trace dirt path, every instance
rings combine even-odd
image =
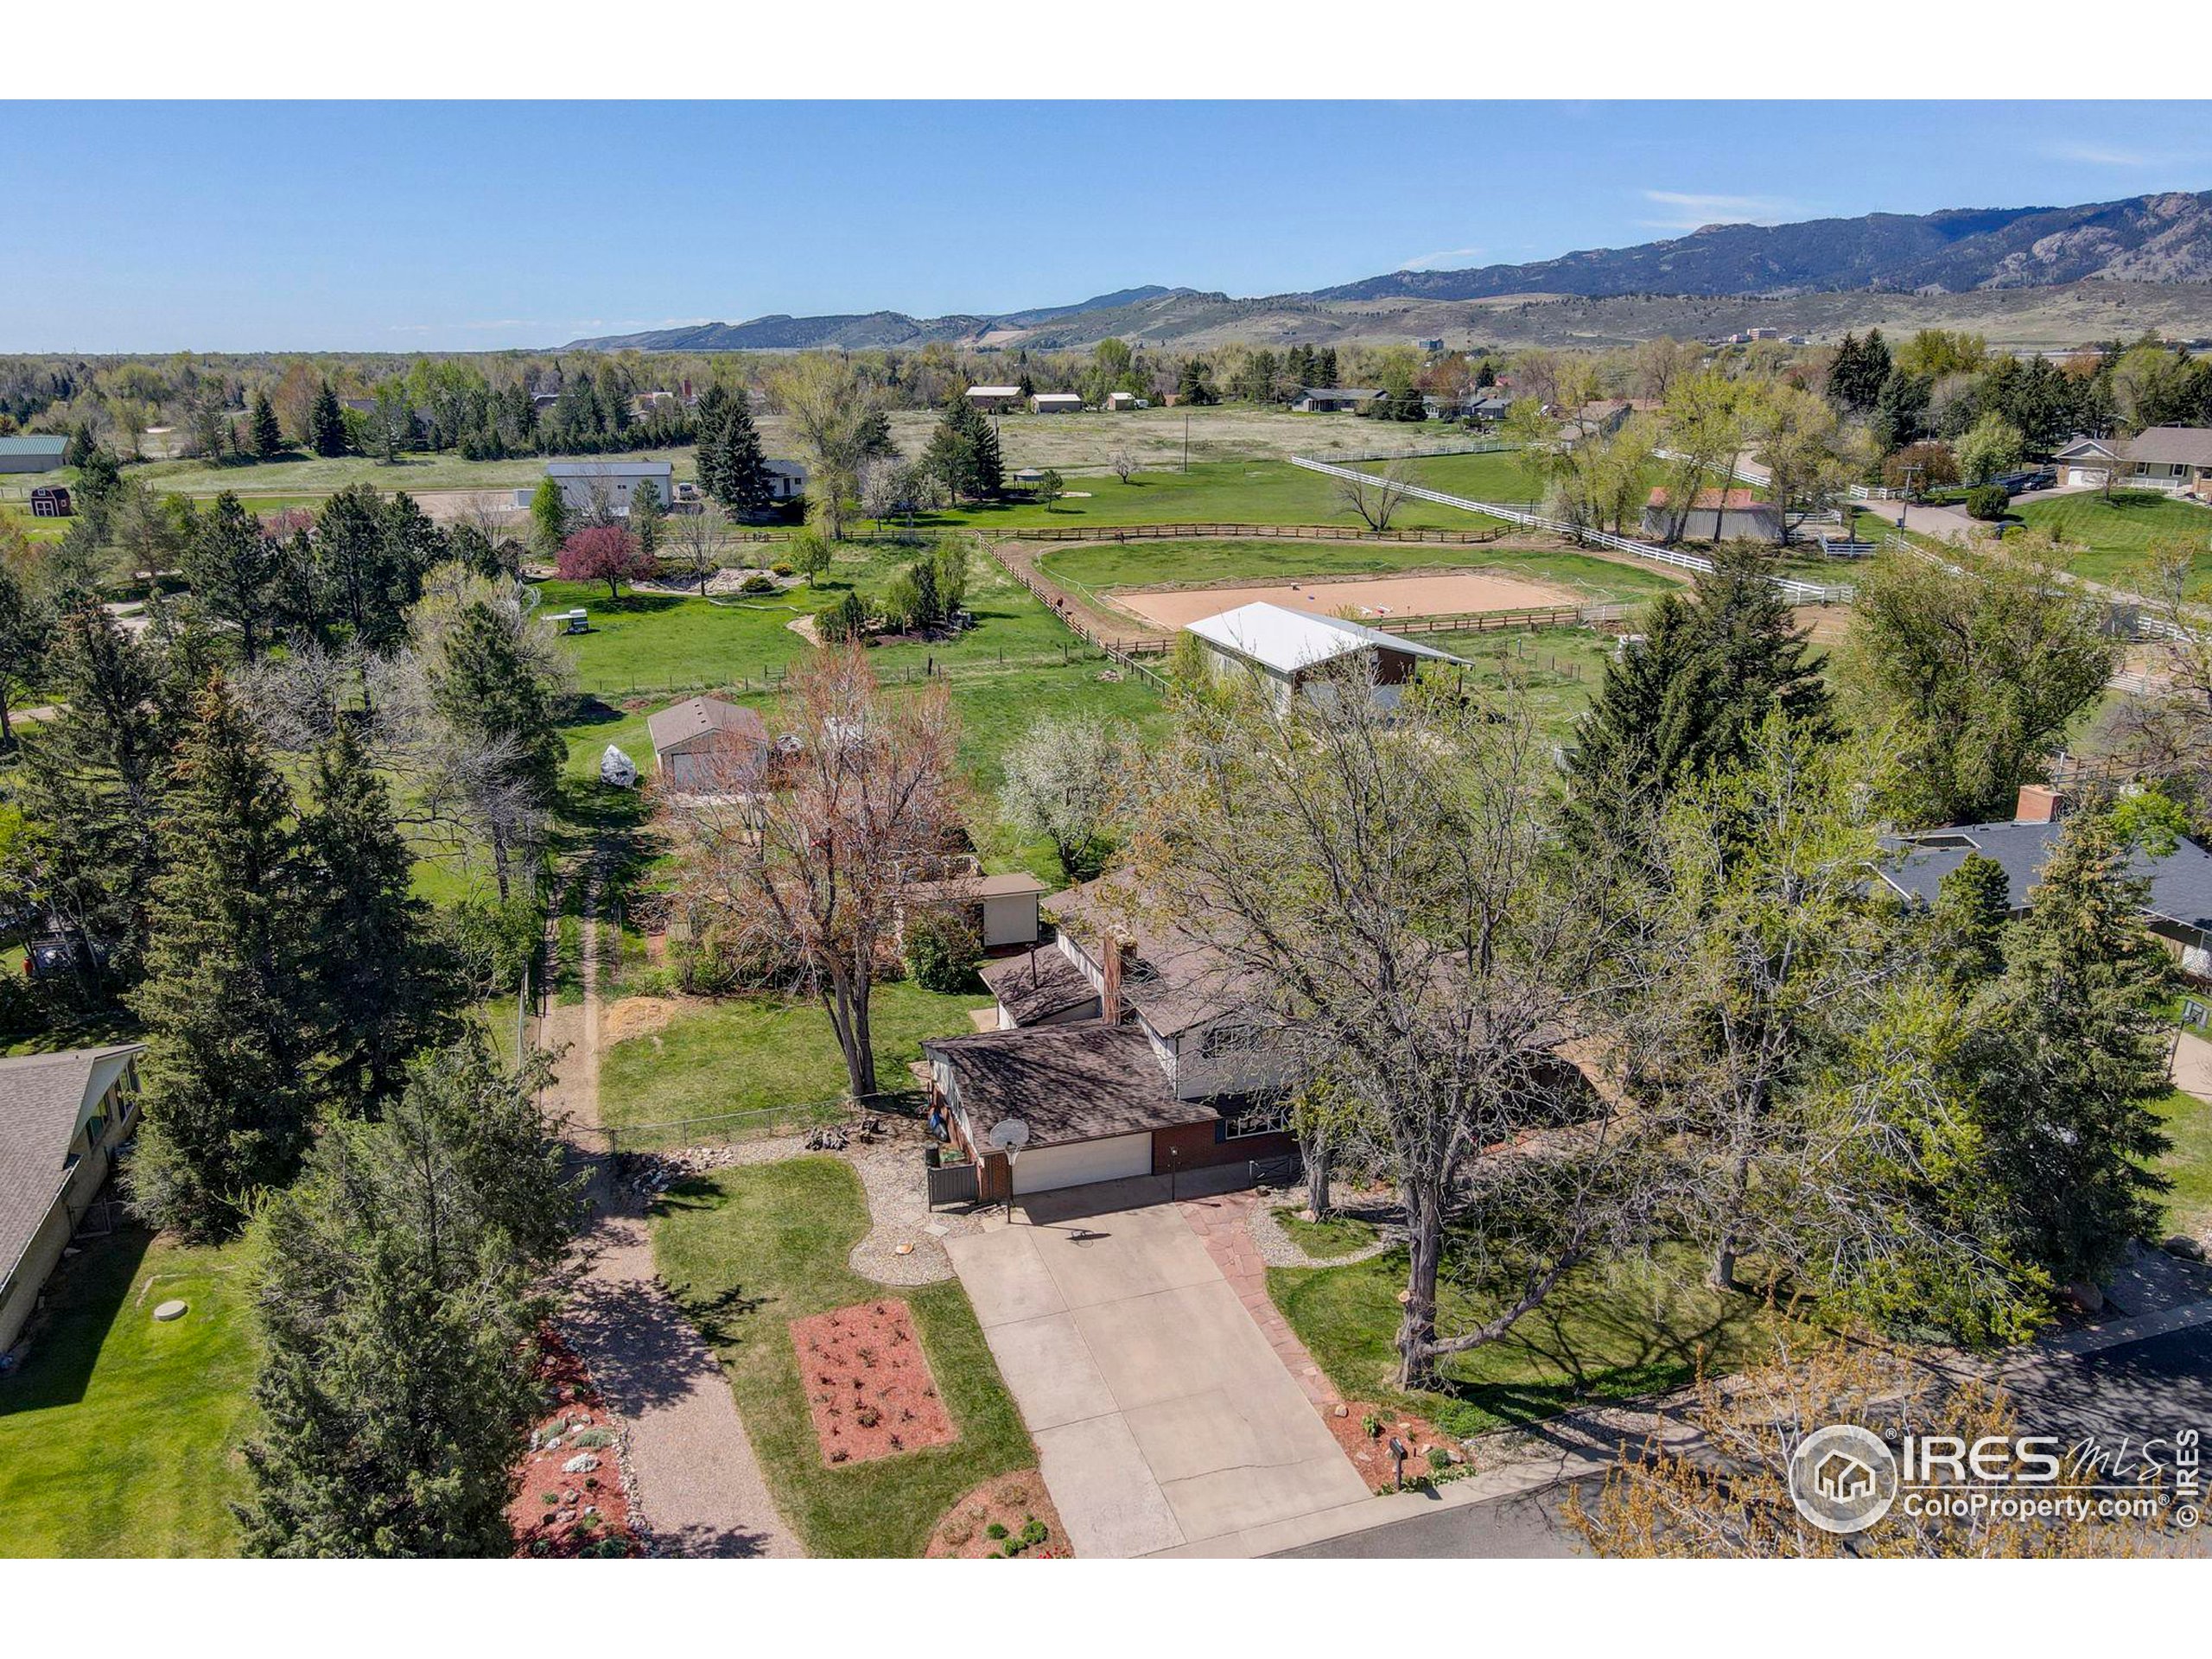
[[[795,1557],[804,1553],[774,1505],[721,1365],[658,1279],[643,1202],[613,1182],[609,1160],[601,1159],[593,1182],[594,1224],[585,1242],[587,1266],[563,1325],[627,1430],[627,1464],[637,1503],[660,1554]],[[601,871],[596,860],[589,871],[582,944],[582,1003],[550,1008],[539,1040],[550,1048],[569,1044],[550,1102],[582,1130],[598,1128],[599,1018],[596,916]]]

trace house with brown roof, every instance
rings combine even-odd
[[[730,775],[734,766],[765,749],[772,741],[764,721],[755,710],[714,698],[697,696],[650,715],[646,729],[654,751],[656,771],[666,787],[680,791],[708,788]]]
[[[2126,487],[2158,490],[2212,502],[2212,428],[2166,426],[2149,428],[2127,441],[2122,448],[2126,467],[2120,481]]]
[[[996,999],[998,1029],[925,1042],[934,1097],[945,1109],[957,1142],[978,1160],[978,1197],[983,1201],[1119,1179],[1209,1170],[1223,1173],[1290,1154],[1295,1145],[1284,1126],[1282,1093],[1292,1075],[1243,1017],[1233,976],[1217,952],[1191,931],[1151,916],[1124,872],[1069,889],[1050,902],[1056,938],[987,965],[983,974]],[[995,1147],[1014,1123],[1020,1146],[1012,1154]]]
[[[116,1150],[131,1136],[140,1099],[136,1061],[144,1047],[136,1043],[0,1060],[0,1355],[15,1346],[37,1306],[42,1288],[105,1185]]]

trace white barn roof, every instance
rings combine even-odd
[[[1374,647],[1464,666],[1465,661],[1440,650],[1342,619],[1294,610],[1262,601],[1187,624],[1187,629],[1208,642],[1246,658],[1274,672],[1288,675],[1322,664]]]
[[[1021,395],[1018,385],[972,385],[967,389],[967,395],[971,397],[979,397],[1005,398],[1014,398]]]

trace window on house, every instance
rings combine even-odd
[[[1261,1108],[1250,1109],[1224,1117],[1224,1137],[1228,1141],[1282,1132],[1287,1128],[1287,1114],[1279,1109]]]
[[[1249,1046],[1249,1027],[1234,1024],[1220,1024],[1211,1027],[1205,1033],[1200,1044],[1200,1052],[1203,1058],[1212,1059]]]

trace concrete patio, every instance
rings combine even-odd
[[[1092,1557],[1126,1557],[1190,1547],[1364,1499],[1368,1490],[1177,1205],[1142,1179],[1040,1195],[982,1234],[944,1241],[1007,1382],[1039,1448],[1041,1469],[1077,1554]]]

